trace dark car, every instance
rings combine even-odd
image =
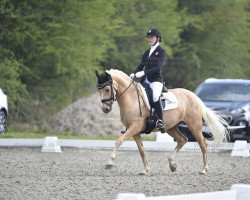
[[[5,133],[7,129],[7,124],[8,108],[7,97],[1,89],[0,87],[0,134],[3,133]]]
[[[227,127],[230,134],[229,142],[233,142],[236,140],[245,140],[250,144],[250,80],[232,79],[208,79],[200,84],[196,90],[195,89],[195,94],[202,100],[207,107],[212,109],[219,113],[221,113],[230,126]],[[184,123],[179,125],[179,129],[182,133],[184,135],[188,137],[189,141],[195,141],[195,139]],[[206,130],[206,126],[204,124],[203,130],[203,134],[205,138],[210,138],[209,132]]]

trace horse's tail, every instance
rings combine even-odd
[[[199,99],[200,102],[202,107],[202,116],[213,136],[213,139],[215,144],[219,144],[223,142],[223,141],[227,141],[228,135],[229,134],[226,128],[228,125],[228,123],[224,120],[222,116],[218,114],[214,111],[206,107],[203,102]]]

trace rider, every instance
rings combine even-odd
[[[143,56],[139,65],[138,66],[130,76],[132,78],[137,77],[135,78],[139,78],[142,77],[142,81],[148,84],[152,90],[153,92],[153,97],[154,107],[158,116],[158,119],[156,124],[156,128],[164,134],[165,130],[163,119],[163,111],[161,102],[160,97],[162,90],[163,86],[162,67],[167,57],[166,53],[164,49],[160,47],[161,38],[161,34],[159,30],[155,28],[152,28],[147,31],[146,35],[150,49],[146,50]]]

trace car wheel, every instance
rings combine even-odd
[[[0,133],[2,133],[6,132],[7,124],[7,118],[6,114],[2,111],[0,111]]]

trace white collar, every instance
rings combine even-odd
[[[149,58],[150,57],[153,51],[160,45],[158,41],[154,46],[151,46],[149,54]]]

